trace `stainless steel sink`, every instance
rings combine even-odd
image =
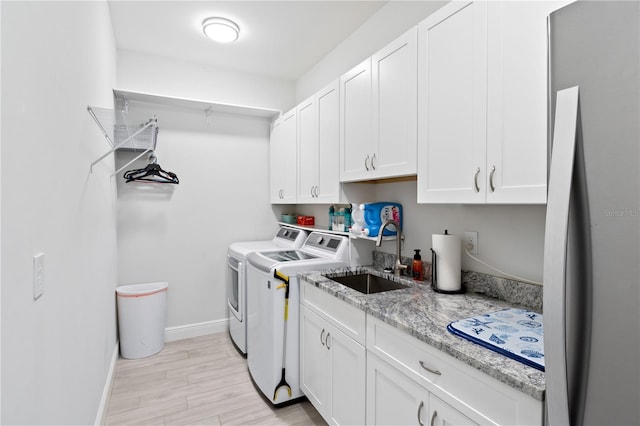
[[[331,277],[331,279],[355,290],[365,294],[370,294],[406,288],[410,287],[409,286],[372,274],[365,273],[363,274],[351,275],[339,277]]]

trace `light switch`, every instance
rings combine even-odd
[[[42,295],[44,290],[44,253],[39,253],[33,257],[33,299],[35,300],[39,299]]]

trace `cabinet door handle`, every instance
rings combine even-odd
[[[317,184],[314,188],[314,192],[316,199],[318,196],[318,188]]]
[[[315,197],[314,192],[314,186],[311,186],[310,190],[310,194],[313,199]]]
[[[325,329],[322,329],[322,331],[320,337],[321,342],[322,346],[326,346],[325,345],[324,337]]]
[[[435,409],[434,411],[431,418],[430,425],[430,426],[434,426],[435,424],[435,420],[437,416],[437,412]]]
[[[489,179],[490,191],[493,192],[495,191],[494,183],[493,181],[494,175],[496,168],[495,166],[492,166]]]
[[[422,368],[431,373],[436,375],[440,375],[442,374],[440,371],[436,370],[434,370],[426,366],[422,360],[420,360],[419,363]]]
[[[376,155],[375,152],[372,156],[371,161],[371,165],[373,170],[376,170],[376,167],[374,161],[376,159]]]
[[[369,171],[370,169],[368,165],[369,157],[369,155],[367,155],[365,159],[364,164],[366,171]]]
[[[325,341],[327,349],[330,350],[329,342],[330,334],[331,333],[327,333],[327,335]]]
[[[480,172],[480,168],[478,167],[475,172],[474,177],[474,188],[476,193],[480,193],[480,189],[478,185],[478,176]]]
[[[424,424],[421,420],[421,413],[423,406],[424,408],[424,403],[425,402],[421,401],[418,408],[417,414],[417,418],[419,426],[424,426]]]

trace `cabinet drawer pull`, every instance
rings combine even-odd
[[[320,337],[321,342],[322,346],[326,346],[325,345],[324,337],[325,329],[322,329],[322,331]]]
[[[421,412],[425,402],[421,401],[418,408],[417,414],[417,418],[419,426],[424,426],[424,424],[421,420]]]
[[[369,155],[367,155],[365,159],[364,164],[366,171],[369,171],[370,169],[368,165],[369,157]]]
[[[328,332],[325,340],[325,341],[327,349],[329,350],[331,349],[329,345],[330,332],[329,334]]]
[[[492,166],[490,174],[489,183],[490,187],[490,191],[493,192],[495,191],[494,183],[493,181],[494,175],[496,168],[495,166]]]
[[[371,164],[372,170],[376,170],[376,167],[374,161],[376,159],[376,155],[375,152],[372,156],[371,160]]]
[[[440,375],[442,374],[440,371],[431,369],[424,364],[422,360],[420,360],[419,363],[422,368],[431,373],[436,375]]]
[[[430,426],[434,426],[435,424],[435,420],[437,416],[437,412],[438,411],[434,410],[430,423]]]
[[[478,176],[480,172],[480,168],[478,167],[475,172],[474,177],[474,188],[476,193],[480,193],[480,189],[478,185]]]

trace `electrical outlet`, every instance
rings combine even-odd
[[[478,253],[478,233],[474,231],[468,232],[470,231],[466,232],[465,233],[465,237],[463,243],[464,248],[468,249],[471,254],[477,255]]]
[[[33,257],[33,299],[35,300],[39,299],[42,295],[44,290],[44,253],[40,253]]]

